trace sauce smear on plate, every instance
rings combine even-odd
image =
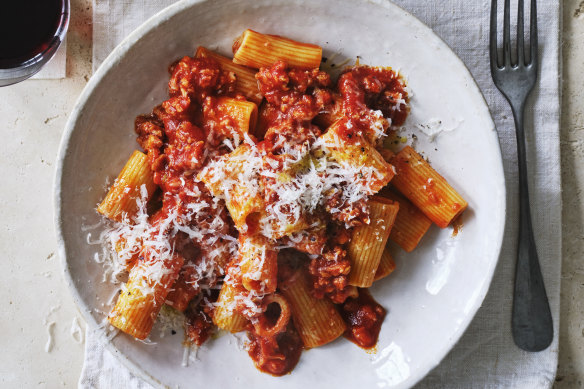
[[[359,288],[359,297],[347,299],[343,305],[340,313],[347,325],[347,329],[344,336],[354,343],[363,348],[369,349],[375,346],[377,342],[382,323],[386,314],[386,310],[373,299],[369,292],[365,289]]]

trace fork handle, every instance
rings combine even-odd
[[[519,230],[518,253],[516,266],[512,321],[513,338],[517,346],[526,351],[540,351],[545,349],[551,344],[553,337],[553,324],[548,300],[538,258],[532,225],[529,200],[526,158],[526,149],[523,123],[524,111],[524,104],[511,104],[516,127],[519,173],[519,181],[520,219]]]

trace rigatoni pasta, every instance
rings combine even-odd
[[[395,269],[396,265],[390,252],[388,247],[386,246],[383,251],[374,277],[374,281],[377,281],[390,275]]]
[[[274,337],[285,331],[291,317],[291,308],[289,303],[280,293],[272,293],[265,297],[263,303],[266,309],[271,305],[276,305],[279,310],[276,320],[275,320],[265,313],[259,316],[253,324],[255,331],[259,336],[266,337]]]
[[[195,58],[211,58],[217,61],[223,70],[234,73],[237,79],[235,87],[236,92],[242,94],[245,98],[259,106],[263,98],[257,87],[257,82],[255,78],[255,71],[247,67],[235,63],[230,59],[205,48],[201,46],[196,49]]]
[[[257,106],[254,102],[240,100],[227,97],[221,97],[217,99],[215,111],[217,119],[224,121],[224,125],[229,128],[230,132],[242,139],[245,135],[254,131],[257,121],[258,111]]]
[[[247,233],[249,228],[248,224],[254,224],[264,210],[265,205],[261,195],[254,187],[250,188],[247,182],[239,180],[240,176],[250,175],[254,175],[254,170],[249,165],[257,160],[256,150],[246,144],[242,144],[232,152],[224,156],[213,165],[209,165],[198,175],[198,179],[204,183],[214,196],[225,199],[226,205],[237,229],[243,233]],[[253,176],[247,179],[255,179]]]
[[[390,234],[389,238],[396,243],[407,252],[413,251],[417,246],[422,238],[431,226],[432,221],[406,198],[393,190],[387,189],[380,194],[399,204],[400,210],[397,215],[396,219]]]
[[[391,159],[398,173],[392,183],[395,188],[405,196],[431,220],[441,228],[445,228],[459,215],[467,208],[468,204],[459,193],[454,190],[442,176],[438,173],[410,146],[407,146]]]
[[[230,282],[224,282],[220,291],[216,307],[213,312],[213,323],[218,327],[229,332],[234,333],[242,331],[246,328],[248,321],[236,308],[235,298],[244,291],[243,286],[232,279]]]
[[[343,118],[333,123],[321,137],[320,139],[325,148],[330,154],[331,158],[339,163],[343,166],[351,167],[357,172],[355,180],[362,180],[364,184],[375,194],[391,181],[394,175],[394,171],[392,167],[363,135],[358,133],[354,135],[349,139],[345,138],[343,133],[346,132],[347,119]]]
[[[200,290],[194,263],[191,264],[185,263],[178,277],[169,292],[166,298],[165,303],[179,311],[184,312],[193,298],[199,294]]]
[[[153,181],[153,174],[148,163],[146,154],[135,150],[120,173],[106,196],[97,209],[99,213],[115,221],[121,221],[123,216],[131,217],[136,212],[137,208],[136,199],[140,198],[142,186],[146,189],[148,199],[157,187]]]
[[[156,253],[148,250],[143,254],[148,258],[132,268],[128,281],[122,290],[113,309],[107,318],[110,323],[121,330],[139,339],[145,339],[150,332],[157,316],[165,300],[171,286],[176,279],[184,261],[180,255],[174,255],[168,259],[156,258]]]
[[[390,200],[377,196],[371,198],[368,203],[371,221],[369,225],[363,225],[355,228],[353,235],[347,249],[349,257],[351,261],[351,272],[349,275],[349,284],[354,286],[363,287],[370,287],[373,283],[382,255],[394,222],[399,210],[399,205]]]
[[[283,61],[291,66],[310,69],[319,67],[322,57],[322,48],[316,45],[298,42],[290,39],[274,35],[262,34],[252,30],[248,29],[236,40],[233,46],[234,59],[234,63],[239,64],[258,69],[262,67],[270,66],[277,61]]]
[[[262,236],[257,235],[253,236],[247,236],[242,234],[239,239],[240,240],[238,261],[241,273],[242,283],[245,289],[253,292],[267,294],[276,292],[277,276],[277,254],[269,240]]]
[[[301,271],[297,271],[288,278],[280,287],[283,294],[290,303],[296,328],[304,344],[308,348],[312,348],[320,346],[330,342],[342,335],[346,328],[346,326],[333,304],[326,299],[316,299],[311,294],[310,285],[305,274]]]
[[[135,121],[138,142],[145,152],[135,152],[97,210],[112,223],[104,235],[129,276],[108,318],[111,324],[137,339],[147,338],[164,303],[185,315],[187,341],[200,346],[217,328],[232,333],[246,331],[249,338],[247,350],[257,368],[278,377],[293,370],[303,350],[333,342],[342,335],[363,348],[375,347],[386,312],[365,289],[391,274],[397,268],[386,241],[391,238],[407,251],[413,250],[432,222],[444,227],[468,205],[413,149],[407,147],[396,155],[383,148],[384,138],[398,129],[409,112],[407,88],[401,74],[387,67],[351,66],[341,71],[335,86],[329,74],[320,69],[322,47],[247,30],[233,43],[233,60],[199,46],[194,58],[184,57],[170,66],[169,98]],[[389,191],[390,184],[412,201]]]

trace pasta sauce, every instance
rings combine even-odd
[[[366,348],[371,348],[375,346],[377,342],[382,323],[386,315],[386,310],[373,299],[369,292],[365,289],[359,289],[359,294],[357,298],[350,298],[346,300],[341,309],[341,314],[348,327],[345,333],[345,337],[361,347]]]
[[[400,79],[397,73],[388,68],[375,68],[364,66],[357,66],[342,74],[338,82],[338,88],[342,96],[342,107],[349,117],[361,122],[363,128],[368,128],[371,124],[366,122],[368,110],[379,110],[385,118],[390,119],[393,126],[402,126],[408,114],[408,107],[406,103],[408,98],[405,85]]]
[[[259,370],[275,376],[287,374],[296,366],[303,348],[310,349],[333,341],[343,334],[362,348],[375,346],[386,311],[370,295],[366,289],[396,268],[386,245],[391,230],[399,216],[399,203],[384,196],[382,191],[397,174],[415,176],[411,163],[398,163],[398,172],[391,163],[394,154],[382,148],[384,138],[404,122],[409,110],[407,88],[401,76],[390,68],[359,66],[347,67],[334,84],[329,74],[317,68],[322,56],[322,48],[248,30],[236,41],[233,61],[200,47],[195,58],[184,57],[170,65],[169,97],[148,114],[136,117],[135,126],[138,142],[146,154],[136,151],[97,210],[118,223],[109,236],[119,258],[123,259],[130,277],[107,320],[119,329],[140,339],[147,338],[163,303],[185,313],[188,342],[199,346],[218,328],[234,333],[248,331],[247,352]],[[467,204],[429,167],[424,166],[436,182],[434,198],[454,199],[462,212]],[[415,231],[408,246],[411,251],[429,226],[420,234]],[[441,208],[435,219],[441,223],[449,214]],[[425,177],[401,181],[419,184],[430,181]],[[421,158],[411,149],[407,158]]]
[[[251,340],[248,346],[248,353],[259,370],[275,376],[281,376],[292,371],[298,362],[303,348],[303,343],[291,323],[288,329],[276,337],[266,337],[258,336],[252,329],[251,334]]]

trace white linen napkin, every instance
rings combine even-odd
[[[530,191],[533,221],[537,245],[554,322],[555,337],[552,345],[547,350],[537,353],[524,352],[514,345],[511,333],[511,312],[518,225],[518,196],[517,159],[513,117],[508,105],[492,82],[489,65],[488,44],[490,1],[444,0],[393,0],[399,5],[411,12],[429,26],[449,44],[470,70],[486,98],[498,131],[502,150],[507,188],[507,222],[501,256],[490,290],[480,310],[460,341],[441,363],[419,384],[418,388],[549,388],[553,384],[558,358],[561,252],[561,189],[559,135],[560,105],[560,59],[559,50],[561,2],[557,0],[540,1],[538,12],[541,67],[538,85],[532,93],[527,105],[526,126]],[[175,1],[171,0],[94,0],[94,26],[93,65],[95,70],[115,46],[130,32],[148,17]],[[85,362],[79,384],[83,388],[106,388],[115,387],[152,388],[125,369],[111,353],[100,345],[95,335],[88,329]]]

